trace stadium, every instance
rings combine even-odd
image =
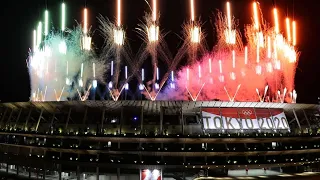
[[[3,154],[1,158],[1,172],[30,178],[57,179],[173,179],[193,179],[201,177],[222,177],[231,175],[250,177],[257,173],[262,177],[282,177],[314,175],[310,172],[319,170],[320,146],[318,130],[319,120],[319,105],[254,102],[192,101],[91,101],[75,102],[39,102],[5,103],[1,104],[1,150]],[[304,175],[305,170],[310,173]]]

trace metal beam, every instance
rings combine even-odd
[[[96,171],[96,180],[99,180],[100,173],[99,172],[99,166],[97,164]],[[99,158],[99,154],[97,154],[97,158]]]
[[[163,121],[164,111],[164,107],[160,106],[160,127],[159,131],[160,135],[163,135]]]
[[[0,121],[1,124],[0,125],[2,125],[4,120],[9,108],[6,108],[4,113],[3,114],[2,118],[1,119],[1,123]]]
[[[50,127],[49,127],[52,132],[53,129],[53,124],[55,117],[56,113],[56,109],[55,107],[53,114],[52,119],[51,117]]]
[[[140,116],[141,122],[141,123],[140,127],[141,125],[140,130],[140,134],[143,134],[143,130],[144,116],[144,109],[142,105],[141,107],[141,118]]]
[[[104,107],[102,113],[101,124],[100,133],[103,134],[104,134],[104,128],[105,114],[106,110]]]
[[[83,119],[83,123],[82,124],[84,129],[85,127],[85,125],[87,118],[88,107],[86,106],[84,115]]]
[[[39,117],[38,120],[35,131],[37,132],[38,130],[39,125],[42,118],[42,116],[44,109],[41,109],[41,112]]]
[[[311,127],[308,116],[307,115],[304,109],[302,109],[303,112],[306,120],[308,124],[309,128],[311,128]]]
[[[66,123],[65,128],[64,130],[67,131],[68,125],[70,118],[72,110],[71,106],[70,109],[69,109]]]
[[[122,125],[124,117],[123,112],[124,107],[122,105],[121,109],[120,122],[118,123],[119,127],[119,132],[117,133],[121,134],[122,132]]]
[[[25,131],[27,128],[28,122],[31,116],[32,110],[32,108],[30,108],[28,115],[26,119],[25,125],[24,127]]]
[[[295,117],[295,118],[301,132],[301,126],[295,111],[295,109],[293,109],[293,113]]]
[[[296,119],[297,118],[293,118],[289,123],[289,124],[293,123]]]
[[[17,124],[20,118],[22,112],[22,108],[21,108],[16,119],[15,126],[14,124],[14,129],[16,129]]]
[[[12,109],[12,111],[10,113],[9,117],[7,121],[4,125],[5,126],[10,126],[10,123],[12,115],[14,111],[14,109]]]
[[[184,118],[183,113],[183,109],[182,106],[180,112],[181,110],[181,116],[180,121],[182,130],[182,134],[184,134],[184,127],[185,129],[184,124]]]

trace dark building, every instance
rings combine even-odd
[[[319,170],[320,152],[320,137],[318,133],[319,121],[319,105],[254,102],[192,101],[88,101],[82,102],[70,101],[68,102],[36,102],[6,103],[0,104],[1,123],[0,140],[1,161],[0,172],[12,175],[43,179],[101,179],[105,180],[152,179],[163,180],[194,178],[201,176],[227,176],[231,170],[238,170],[265,169],[285,173],[296,173],[315,170]]]

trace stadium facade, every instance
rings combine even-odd
[[[78,101],[69,101],[65,102],[36,102],[4,103],[0,104],[1,122],[0,141],[1,161],[0,172],[30,178],[53,179],[88,179],[125,180],[129,179],[150,180],[192,179],[204,176],[227,176],[231,170],[266,169],[284,173],[295,173],[315,170],[319,170],[320,152],[320,137],[318,133],[320,118],[319,112],[320,106],[311,104],[297,104],[254,102],[188,101]]]

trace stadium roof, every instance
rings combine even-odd
[[[129,100],[125,101],[72,101],[50,102],[22,102],[4,103],[0,104],[0,107],[4,108],[8,107],[14,110],[35,108],[36,109],[43,109],[48,112],[51,113],[55,112],[59,110],[67,109],[71,107],[77,110],[83,110],[87,107],[92,108],[104,108],[109,111],[113,111],[121,109],[121,107],[143,107],[145,112],[149,112],[154,113],[160,111],[160,107],[175,108],[182,108],[183,111],[193,111],[200,108],[211,108],[215,107],[228,108],[234,107],[239,108],[261,108],[280,109],[289,110],[296,109],[294,110],[311,109],[316,110],[320,109],[320,105],[312,104],[296,104],[280,103],[258,102],[237,102],[215,101],[142,101]]]

